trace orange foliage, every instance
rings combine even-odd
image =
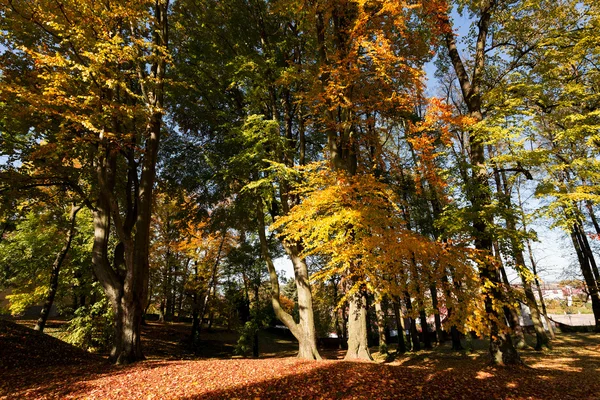
[[[312,276],[313,280],[326,280],[337,274],[351,278],[352,286],[340,303],[363,287],[396,295],[403,295],[406,291],[419,302],[425,303],[424,294],[434,282],[441,293],[440,305],[453,309],[453,322],[465,322],[466,318],[482,307],[479,290],[479,277],[472,261],[473,250],[458,244],[433,240],[407,229],[400,207],[401,202],[390,188],[370,174],[351,176],[342,172],[334,173],[321,164],[312,164],[302,169],[306,181],[298,190],[302,203],[293,208],[289,214],[276,220],[271,228],[279,230],[281,238],[293,242],[302,240],[305,247],[304,255],[322,255],[328,262],[324,268]],[[470,328],[482,331],[485,327],[477,319],[471,318]],[[453,282],[444,279],[449,273],[451,269]]]

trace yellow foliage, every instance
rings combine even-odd
[[[302,199],[301,203],[293,208],[288,215],[278,218],[270,228],[279,231],[280,238],[292,242],[302,241],[304,248],[304,256],[318,255],[328,260],[324,268],[313,275],[311,280],[326,280],[337,274],[345,277],[351,284],[341,302],[364,287],[397,296],[407,293],[422,304],[426,301],[424,295],[435,282],[441,293],[440,305],[456,310],[451,317],[455,320],[465,320],[482,299],[478,294],[479,281],[475,264],[472,260],[473,250],[459,244],[432,240],[408,229],[402,215],[401,202],[391,188],[377,179],[371,174],[350,175],[341,171],[334,172],[321,163],[313,163],[301,169],[305,179],[304,183],[296,190]],[[452,279],[447,280],[451,270]]]

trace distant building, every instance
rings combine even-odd
[[[583,296],[585,299],[586,295],[585,292],[580,288],[572,286],[566,285],[560,285],[557,283],[542,283],[541,286],[541,290],[544,300],[556,300],[563,301],[572,302],[572,298],[575,296],[579,297]],[[518,290],[522,290],[522,284],[513,284],[512,287]],[[534,286],[533,290],[535,298],[539,301],[539,295],[537,290]]]

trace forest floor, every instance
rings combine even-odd
[[[191,352],[184,342],[190,326],[186,324],[151,324],[143,329],[144,347],[148,360],[128,366],[112,366],[103,357],[87,353],[50,336],[33,331],[20,324],[0,320],[0,398],[170,399],[504,399],[600,399],[600,334],[580,333],[560,334],[553,343],[553,349],[539,352],[529,349],[520,352],[526,366],[514,368],[493,368],[489,366],[484,341],[473,341],[474,350],[457,353],[451,351],[447,345],[386,360],[375,353],[376,363],[335,361],[344,353],[329,350],[322,353],[331,359],[323,361],[304,361],[294,358],[295,343],[270,333],[264,333],[260,339],[261,359],[232,357],[236,336],[223,330],[205,331],[199,352]],[[60,322],[54,321],[49,324],[49,331],[60,328]]]

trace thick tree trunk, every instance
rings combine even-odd
[[[398,353],[404,353],[407,351],[406,346],[404,331],[403,317],[400,308],[399,299],[395,298],[392,302],[394,310],[396,321],[398,336]]]
[[[295,280],[298,295],[299,321],[298,325],[302,333],[303,338],[302,343],[299,342],[299,352],[298,357],[305,359],[320,359],[316,345],[317,340],[316,335],[312,297],[309,279],[308,268],[304,259],[299,256],[300,252],[297,246],[292,246],[286,245],[285,248],[293,264]]]
[[[110,360],[118,364],[126,364],[145,359],[142,353],[141,344],[141,325],[143,309],[139,300],[124,295],[118,300],[119,305],[115,313],[115,342],[110,354]]]
[[[156,1],[154,8],[155,25],[153,35],[155,60],[149,71],[139,70],[140,75],[148,74],[154,83],[151,89],[143,82],[139,82],[142,86],[144,105],[152,109],[142,137],[137,137],[143,145],[143,156],[139,161],[135,160],[133,149],[116,149],[113,142],[103,135],[99,136],[96,165],[98,184],[98,197],[94,211],[94,227],[93,262],[94,272],[113,308],[115,319],[115,337],[110,359],[118,364],[124,364],[144,359],[141,348],[141,322],[148,296],[150,230],[153,194],[156,172],[157,156],[161,133],[164,101],[164,79],[166,68],[166,58],[162,52],[168,44],[168,0]],[[116,185],[120,163],[116,159],[124,154],[127,168],[127,180],[123,196],[117,195],[120,187]],[[115,249],[112,266],[108,254],[108,247],[111,229],[111,222],[119,241]],[[113,131],[120,132],[118,118],[114,119]],[[124,204],[118,203],[124,197]]]
[[[378,332],[379,344],[379,352],[382,354],[388,354],[388,349],[385,330],[386,324],[386,317],[382,303],[383,299],[379,293],[375,302],[375,306],[377,321]]]
[[[452,324],[451,329],[451,334],[452,350],[456,351],[460,351],[464,349],[461,342],[460,333],[456,326]]]
[[[348,349],[346,354],[344,360],[373,360],[368,347],[367,326],[366,322],[367,318],[366,295],[360,291],[349,299],[348,332]]]
[[[303,259],[298,256],[299,252],[297,247],[293,245],[285,245],[286,250],[291,257],[294,268],[295,280],[298,293],[298,298],[300,318],[299,323],[296,323],[291,315],[286,312],[281,306],[279,298],[280,294],[279,283],[276,270],[269,252],[269,248],[265,230],[266,229],[264,217],[262,200],[259,200],[257,206],[258,233],[259,237],[262,256],[267,266],[271,285],[271,295],[272,305],[276,316],[291,332],[298,341],[299,345],[298,358],[316,360],[322,359],[318,352],[316,340],[316,333],[314,323],[314,315],[312,305],[312,296],[309,283],[308,274],[308,268]]]
[[[485,50],[491,18],[497,4],[495,0],[480,3],[479,16],[477,23],[477,39],[471,75],[468,73],[462,61],[452,29],[449,16],[445,15],[441,22],[451,30],[445,36],[449,57],[459,81],[463,98],[473,120],[478,122],[483,120],[481,99],[482,83],[485,67]],[[493,220],[484,216],[484,209],[492,202],[489,193],[488,175],[485,163],[484,139],[476,136],[477,132],[471,132],[469,138],[472,176],[467,183],[470,188],[467,194],[472,206],[472,211],[475,216],[473,223],[475,234],[475,248],[485,253],[492,254],[492,240],[489,226],[493,224]],[[490,325],[490,357],[493,364],[503,365],[508,364],[521,364],[520,359],[509,335],[501,331],[497,321],[501,320],[499,311],[495,304],[504,297],[494,264],[489,261],[485,261],[479,264],[479,270],[483,288],[485,288],[485,307]]]
[[[53,264],[51,274],[49,291],[34,330],[43,332],[50,311],[58,288],[58,282],[60,270],[63,262],[68,252],[76,232],[76,216],[81,207],[73,204],[71,210],[69,219],[70,223],[65,243],[64,245],[58,254]]]

